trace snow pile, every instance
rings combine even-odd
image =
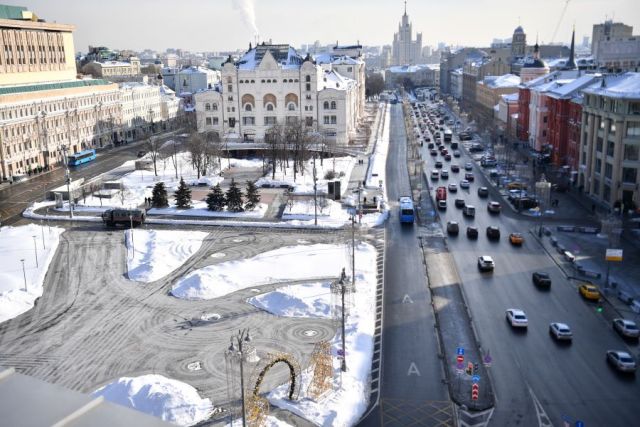
[[[50,263],[56,251],[60,236],[65,230],[57,227],[43,227],[33,224],[18,227],[4,226],[0,228],[0,323],[13,318],[33,308],[35,300],[43,294],[43,282]],[[36,267],[36,252],[33,235],[34,236],[38,263]],[[25,276],[26,274],[27,290],[25,291]],[[24,259],[24,274],[21,260]]]
[[[337,158],[325,158],[322,163],[317,158],[315,162],[316,166],[317,188],[318,193],[328,193],[328,181],[341,181],[341,193],[343,194],[347,189],[352,170],[355,164],[355,158],[351,157],[339,157]],[[293,194],[314,195],[313,182],[313,159],[309,159],[306,163],[304,176],[298,172],[294,182],[293,166],[293,162],[289,163],[289,167],[282,170],[279,166],[276,168],[275,179],[271,179],[273,174],[269,173],[264,177],[255,182],[258,187],[265,186],[278,187],[287,185],[294,187]],[[330,180],[325,179],[326,174],[331,171],[335,173],[335,178]]]
[[[321,201],[318,202],[317,218],[318,218],[318,227],[337,228],[350,224],[351,216],[350,212],[339,203],[332,200],[327,199],[322,201],[325,207],[321,207]],[[288,221],[288,224],[299,226],[309,226],[314,225],[315,221],[314,200],[296,200],[291,205],[287,205],[282,215],[282,219]],[[381,225],[387,219],[389,214],[388,210],[384,209],[382,213],[374,213],[364,214],[359,220],[359,224],[371,227]],[[387,205],[382,204],[383,207]],[[349,205],[346,197],[347,203]]]
[[[220,211],[213,211],[209,210],[205,201],[192,201],[192,209],[179,209],[175,207],[161,208],[153,208],[148,210],[148,215],[163,215],[186,216],[219,217],[244,218],[263,218],[268,209],[268,205],[264,203],[259,203],[254,210],[238,212]]]
[[[378,133],[375,145],[375,150],[371,158],[371,164],[367,174],[366,187],[370,188],[372,187],[376,188],[380,186],[380,182],[382,182],[383,197],[386,201],[386,192],[385,188],[386,182],[386,167],[389,144],[390,126],[390,107],[385,103],[381,105],[382,127],[382,131]]]
[[[189,258],[199,250],[208,233],[195,231],[151,230],[135,229],[132,234],[131,230],[125,230],[125,235],[127,247],[127,266],[129,279],[142,282],[152,282],[160,279],[178,268]],[[133,233],[133,242],[130,238]]]
[[[248,302],[256,307],[279,316],[288,317],[300,317],[331,318],[331,292],[330,288],[331,282],[316,282],[307,284],[285,286],[274,291],[250,298]]]
[[[178,280],[170,293],[179,298],[198,300],[214,299],[242,289],[255,287],[259,285],[288,280],[304,280],[332,275],[339,275],[341,266],[349,266],[350,262],[344,261],[347,251],[346,246],[325,244],[314,244],[316,245],[289,246],[265,252],[248,259],[229,261],[195,270]],[[335,271],[328,271],[328,266],[336,266]],[[341,263],[336,263],[337,258]]]
[[[195,388],[185,383],[158,375],[145,375],[137,377],[123,377],[95,391],[91,396],[96,397],[101,396],[111,402],[131,408],[181,426],[191,426],[209,418],[214,410],[211,399],[202,399]]]
[[[346,349],[348,370],[345,374],[340,372],[340,360],[336,357],[341,346],[341,336],[337,333],[331,342],[334,365],[334,384],[341,384],[339,388],[333,390],[319,402],[303,396],[299,401],[288,401],[288,384],[280,385],[269,394],[269,399],[272,404],[295,413],[318,425],[328,425],[343,426],[355,425],[366,409],[368,401],[368,382],[373,354],[373,339],[375,328],[376,250],[369,244],[362,243],[357,246],[356,255],[356,292],[352,294],[353,304],[350,308],[346,323]],[[328,283],[322,284],[288,286],[267,294],[252,298],[250,302],[277,315],[294,315],[299,312],[299,317],[309,317],[323,311],[323,307],[330,307],[331,301]],[[344,250],[337,253],[332,265],[344,265],[349,263],[348,254]],[[312,372],[307,370],[302,373],[302,390],[306,390],[312,378]],[[289,258],[286,265],[296,265],[295,260],[289,264]],[[308,306],[307,311],[303,310],[301,306]]]

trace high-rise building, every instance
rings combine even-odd
[[[406,1],[405,3],[405,10],[398,28],[398,32],[394,34],[393,47],[393,65],[413,65],[419,63],[422,53],[422,34],[417,32],[415,41],[412,38],[412,25],[409,21],[409,18],[406,11]]]
[[[592,41],[591,52],[594,57],[598,57],[600,48],[600,42],[621,38],[632,37],[633,27],[622,23],[615,23],[611,20],[608,20],[603,23],[593,25]]]

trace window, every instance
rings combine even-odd
[[[233,100],[233,96],[229,96],[228,99],[228,101],[232,102]]]
[[[329,108],[329,102],[327,101],[326,100],[323,104],[323,108],[326,110],[330,109]]]
[[[347,72],[352,72],[353,70],[353,68],[352,67],[348,67],[347,70]]]
[[[255,118],[253,117],[243,117],[243,125],[255,125]]]
[[[612,177],[613,166],[609,163],[605,163],[605,177],[611,179]]]
[[[273,104],[269,103],[266,106],[266,110],[269,111],[274,111],[274,107]]]
[[[599,125],[600,129],[604,130],[605,126],[605,121],[603,118],[601,121],[600,119],[600,123]]]
[[[296,124],[298,120],[297,120],[298,118],[294,116],[287,116],[286,119],[286,123],[290,125]]]
[[[331,118],[331,124],[336,124],[337,122],[337,117],[334,115],[332,115]]]
[[[309,106],[309,111],[313,111],[313,106]]]
[[[311,85],[310,83],[306,83],[306,91],[310,91],[311,89]]]
[[[229,92],[232,92],[233,90],[233,89],[232,85],[228,85],[228,87],[227,87]]]
[[[305,82],[309,82],[311,81],[311,77],[310,75],[306,75],[305,78]]]
[[[205,111],[210,111],[211,107],[212,106],[208,103],[206,103],[205,106]]]
[[[600,182],[598,179],[594,179],[594,187],[593,194],[595,195],[599,195],[600,183]]]
[[[229,119],[229,127],[233,128],[235,127],[236,119],[232,117],[230,118]]]
[[[627,126],[627,131],[626,136],[629,137],[635,137],[640,136],[640,122],[629,122]]]
[[[614,142],[608,141],[607,148],[607,156],[614,156],[614,151],[615,147]]]
[[[277,120],[275,116],[265,116],[264,119],[264,124],[267,125],[275,125],[277,122]]]
[[[615,134],[616,130],[616,126],[614,122],[610,120],[609,133],[614,134]]]
[[[545,116],[543,118],[543,123],[547,123],[548,122],[548,118],[549,117]]]
[[[212,125],[212,121],[211,117],[206,117],[205,122],[205,123],[207,126],[211,126]]]
[[[251,104],[246,104],[245,107],[245,111],[250,112],[252,111],[252,107]]]
[[[217,103],[213,103],[212,105],[212,109],[213,111],[217,111],[218,110],[218,106]]]
[[[219,123],[219,118],[217,117],[213,117],[212,120],[212,124],[214,125],[218,125]]]
[[[336,107],[336,102],[334,101],[332,101],[331,104],[331,109],[334,110],[338,107]]]
[[[305,125],[308,127],[312,127],[313,125],[313,117],[305,117]]]
[[[608,202],[610,198],[610,195],[611,191],[610,186],[606,185],[604,185],[603,194],[603,200],[606,202]]]
[[[289,111],[295,111],[296,107],[294,103],[292,102],[290,103],[289,103],[287,107]]]
[[[330,116],[323,116],[324,125],[325,124],[330,124]]]
[[[630,102],[629,105],[629,114],[640,115],[640,102]]]
[[[640,147],[638,146],[632,145],[628,145],[628,144],[624,146],[624,160],[627,160],[636,161],[640,159]]]
[[[598,137],[596,143],[596,151],[600,153],[604,152],[603,151],[603,139],[600,137]]]
[[[252,78],[251,83],[255,83],[255,79],[254,81]]]
[[[308,111],[308,106],[305,106],[305,111]]]
[[[601,174],[602,164],[602,160],[598,158],[596,160],[595,169],[595,173]]]
[[[630,183],[635,184],[637,179],[637,169],[635,168],[623,168],[622,175],[622,181],[625,183]]]

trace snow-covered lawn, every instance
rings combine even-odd
[[[341,193],[343,194],[347,189],[352,170],[355,164],[355,158],[348,156],[347,157],[329,158],[325,158],[322,166],[317,158],[316,160],[317,191],[321,193],[328,193],[328,181],[341,181]],[[305,172],[302,176],[299,172],[294,183],[293,162],[288,163],[291,166],[282,170],[278,167],[275,174],[275,179],[272,179],[272,174],[268,172],[265,177],[259,179],[255,184],[259,187],[266,184],[277,187],[284,185],[290,185],[294,187],[293,193],[311,195],[314,193],[313,184],[313,158],[306,162]],[[330,171],[335,171],[335,178],[330,180],[325,179],[326,173]]]
[[[336,228],[350,223],[351,213],[339,203],[332,200],[327,199],[321,203],[327,204],[324,208],[318,207],[318,227]],[[292,225],[301,226],[312,226],[315,221],[314,202],[311,198],[310,200],[296,200],[291,205],[287,205],[283,213],[282,218]],[[388,210],[381,213],[372,213],[363,215],[358,223],[368,226],[376,226],[382,224],[388,216]]]
[[[33,224],[18,227],[4,226],[0,228],[0,323],[26,312],[33,307],[35,299],[43,295],[43,282],[50,263],[56,251],[60,236],[65,230],[58,227],[43,227]],[[36,263],[36,254],[33,235],[35,238],[35,245],[37,249],[37,267]],[[26,276],[27,289],[25,292],[25,274]],[[24,275],[21,261],[24,260]]]
[[[235,212],[223,211],[212,211],[208,210],[206,202],[202,201],[193,201],[191,209],[179,209],[174,206],[167,208],[153,208],[146,212],[150,215],[163,215],[186,216],[218,217],[235,218],[263,218],[269,207],[266,203],[259,203],[255,209],[250,211]]]
[[[111,402],[134,409],[180,426],[191,426],[209,418],[214,408],[210,399],[202,399],[195,388],[188,384],[159,375],[145,375],[137,377],[123,377],[95,391],[91,396],[96,397],[101,396]]]
[[[348,250],[344,246],[325,244],[314,244],[316,245],[289,246],[262,253],[251,258],[225,262],[200,268],[189,273],[176,282],[172,290],[172,294],[179,298],[195,300],[203,300],[217,298],[239,290],[273,282],[289,280],[302,280],[330,275],[338,275],[340,271],[337,266],[335,271],[327,272],[327,266],[334,265],[336,259],[343,259]],[[340,266],[349,266],[343,262]]]
[[[374,153],[372,154],[371,163],[366,180],[366,187],[371,188],[375,188],[380,186],[380,182],[382,182],[383,197],[386,201],[386,171],[387,157],[389,145],[390,129],[390,108],[388,104],[384,103],[380,105],[381,115],[381,119],[383,122],[381,132],[377,135],[377,139]]]
[[[269,399],[272,404],[291,411],[309,420],[317,425],[350,426],[355,424],[363,414],[368,404],[368,386],[373,350],[373,337],[375,326],[376,254],[375,248],[368,244],[362,243],[357,246],[356,257],[356,292],[352,295],[353,305],[350,309],[346,324],[346,349],[348,370],[345,374],[340,372],[340,360],[336,357],[341,346],[341,338],[338,332],[331,342],[334,359],[334,388],[318,402],[304,396],[296,402],[287,400],[288,384],[281,385],[269,394]],[[251,298],[249,302],[258,307],[279,316],[298,317],[329,317],[331,303],[330,282],[319,283],[292,285],[280,288],[275,291]],[[335,257],[331,265],[344,265],[350,262],[346,251],[338,249],[334,252]],[[274,262],[273,270],[283,265],[298,265],[296,256],[281,259],[285,264]],[[305,370],[302,375],[302,390],[306,390],[313,374],[311,370]]]
[[[127,266],[129,279],[142,282],[152,282],[160,279],[179,267],[195,253],[199,250],[208,233],[195,231],[154,230],[134,229],[132,242],[131,237],[131,230],[126,230],[125,235],[127,247]]]

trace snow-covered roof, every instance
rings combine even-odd
[[[432,70],[439,69],[439,64],[419,64],[417,65],[413,65],[393,66],[388,69],[390,73],[413,73],[424,70],[428,69]],[[433,68],[437,65],[438,68]]]
[[[461,75],[463,74],[463,69],[461,68],[457,68],[451,71],[452,74]]]
[[[519,98],[519,92],[514,92],[516,93],[509,94],[505,94],[501,95],[501,97],[505,102],[510,103],[517,102]]]
[[[348,78],[343,76],[338,73],[331,71],[325,70],[323,76],[322,81],[319,82],[319,88],[322,87],[322,89],[328,89],[345,90],[356,83],[354,80]]]
[[[338,56],[331,53],[322,53],[320,54],[314,55],[313,60],[318,64],[328,64],[330,63],[336,65],[358,65],[364,62],[349,56],[343,55]]]
[[[190,66],[192,67],[185,68],[179,71],[178,74],[191,74],[200,73],[209,74],[213,74],[217,75],[218,73],[219,72],[204,67],[196,66]]]
[[[496,88],[503,88],[516,87],[520,85],[520,77],[512,74],[506,74],[501,76],[486,76],[484,79],[484,83],[487,87]]]
[[[599,80],[601,76],[600,74],[587,74],[572,80],[560,80],[557,82],[565,82],[565,83],[549,91],[549,96],[556,98],[566,98],[571,97],[577,92],[585,88],[590,85],[595,81]]]
[[[247,51],[236,63],[237,68],[240,70],[253,70],[259,66],[259,65],[268,51],[276,62],[284,69],[299,69],[304,60],[297,52],[295,49],[287,44],[281,45],[271,45],[261,44]]]
[[[99,64],[103,67],[131,67],[131,63],[130,62],[118,61],[105,61],[101,62],[97,61],[92,61],[95,63]]]
[[[634,72],[627,72],[627,73],[615,76],[605,77],[599,85],[585,89],[584,92],[586,93],[616,98],[636,99],[640,99],[640,73]]]
[[[547,82],[556,80],[573,79],[577,78],[583,72],[576,70],[558,70],[552,72],[536,78],[525,83],[521,86],[527,88],[532,88],[539,85]]]
[[[547,65],[551,68],[563,67],[567,64],[568,58],[557,58],[555,59],[551,59],[547,60]]]

